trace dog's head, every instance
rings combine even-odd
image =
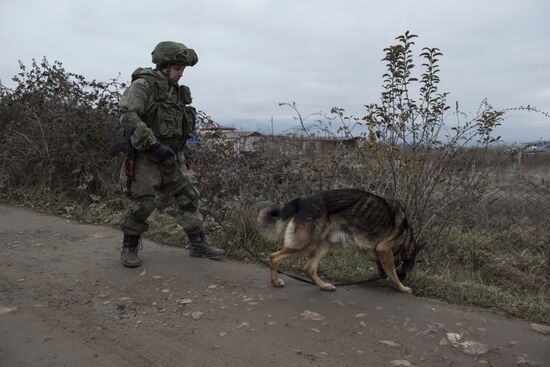
[[[402,251],[400,252],[398,260],[399,264],[398,268],[396,270],[399,276],[404,278],[407,273],[413,270],[416,259],[417,254],[423,246],[417,243],[411,236],[406,242],[403,246]]]

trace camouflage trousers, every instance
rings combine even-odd
[[[120,228],[126,233],[132,235],[139,235],[149,228],[148,218],[154,209],[163,210],[170,204],[175,203],[175,216],[178,223],[186,232],[195,232],[202,229],[203,218],[199,211],[199,202],[200,194],[194,185],[185,165],[185,160],[183,154],[178,154],[178,160],[171,158],[164,162],[157,162],[146,150],[138,153],[134,166],[134,178],[128,187],[127,183],[128,179],[125,169],[125,164],[123,164],[120,175],[121,188],[127,200],[127,210],[121,219]]]

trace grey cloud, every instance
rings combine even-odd
[[[444,54],[441,63],[441,90],[451,92],[449,103],[459,100],[466,111],[474,111],[485,96],[497,108],[529,104],[550,111],[550,48],[548,44],[550,4],[543,0],[523,2],[507,0],[447,2],[431,0],[413,2],[405,0],[382,2],[352,0],[343,2],[295,0],[270,1],[244,0],[165,1],[157,5],[145,1],[117,2],[102,0],[88,2],[34,1],[5,3],[0,18],[0,41],[3,46],[3,57],[0,61],[0,76],[4,84],[17,72],[17,59],[29,63],[30,59],[45,56],[62,61],[68,70],[101,80],[112,78],[120,72],[125,81],[137,66],[150,66],[150,51],[159,40],[178,40],[196,49],[199,54],[199,64],[184,73],[184,82],[192,87],[197,107],[208,112],[219,122],[254,128],[273,117],[283,127],[292,122],[289,110],[278,106],[279,102],[296,102],[303,113],[328,112],[332,106],[341,106],[357,116],[362,113],[364,104],[378,101],[383,70],[383,48],[394,42],[394,37],[409,29],[418,35],[416,53],[424,46],[440,48]],[[550,121],[531,114],[515,114],[505,121],[501,134],[508,140],[550,138]]]

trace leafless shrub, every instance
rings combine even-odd
[[[20,73],[12,79],[18,84],[13,91],[5,90],[1,91],[0,110],[0,130],[2,134],[0,142],[0,162],[3,185],[10,187],[25,186],[33,186],[46,187],[97,201],[99,197],[111,189],[115,180],[117,163],[107,153],[108,148],[114,137],[112,130],[116,125],[119,91],[124,85],[115,80],[106,83],[94,81],[88,82],[83,76],[66,72],[60,62],[50,63],[44,58],[39,64],[34,60],[30,69],[20,63]]]

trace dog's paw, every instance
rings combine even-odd
[[[400,290],[400,292],[401,292],[405,293],[410,294],[412,293],[412,289],[408,287],[403,286]]]
[[[319,287],[323,290],[326,291],[334,291],[336,290],[336,286],[332,285],[334,284],[327,283]]]
[[[272,281],[272,285],[275,287],[284,287],[285,284],[283,280],[279,278],[274,281]]]

